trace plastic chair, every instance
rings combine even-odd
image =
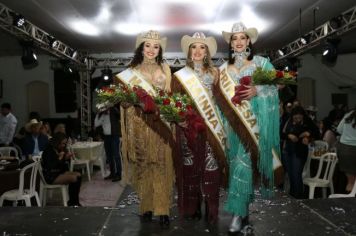
[[[18,150],[14,147],[0,147],[0,156],[11,156],[11,153],[14,153],[17,160],[18,159],[19,161],[19,155]]]
[[[337,161],[337,157],[335,153],[324,153],[319,159],[319,164],[317,173],[315,177],[311,177],[303,178],[303,182],[304,184],[309,186],[309,199],[313,199],[314,197],[314,192],[316,187],[318,187],[322,188],[323,192],[323,198],[326,198],[327,193],[326,191],[328,187],[329,187],[332,194],[334,193],[333,180],[333,176],[335,168]]]
[[[354,183],[352,191],[348,194],[333,194],[329,195],[329,198],[342,198],[355,197],[356,195],[356,180],[355,183]]]
[[[313,144],[309,144],[308,146],[309,151],[307,159],[303,169],[302,176],[303,180],[305,178],[310,178],[311,174],[310,173],[310,169],[311,161],[312,159],[316,159],[323,154],[322,152],[325,150],[325,152],[328,150],[328,143],[324,141],[320,140],[316,140]],[[319,153],[321,154],[318,156],[314,154],[318,154]]]
[[[19,188],[17,189],[10,190],[2,194],[0,198],[0,206],[2,206],[4,200],[14,201],[14,206],[17,206],[17,201],[22,200],[26,201],[25,202],[26,206],[31,206],[31,198],[34,197],[36,198],[37,206],[41,206],[40,200],[37,191],[35,190],[36,186],[36,181],[39,162],[35,162],[26,166],[20,171],[19,184]],[[25,174],[27,171],[31,171],[31,176],[30,180],[29,189],[24,189],[24,180]]]
[[[45,179],[43,175],[43,172],[42,167],[40,161],[38,169],[41,180],[40,185],[40,198],[42,205],[42,206],[46,206],[47,194],[47,190],[52,190],[57,189],[61,190],[63,203],[64,206],[67,206],[68,198],[68,192],[67,185],[57,184],[48,184]],[[36,159],[38,158],[36,155]]]
[[[96,152],[93,159],[90,164],[91,170],[93,173],[93,165],[99,165],[101,172],[102,177],[104,178],[106,176],[105,165],[106,156],[105,151],[102,143],[101,145],[96,148]]]
[[[75,154],[75,153],[71,147],[69,147],[69,150],[72,154],[73,152],[73,157],[71,161],[70,162],[70,171],[73,171],[75,165],[76,166],[81,166],[85,165],[85,166],[87,170],[88,179],[90,182],[91,178],[90,165],[90,160],[80,159],[77,158]]]

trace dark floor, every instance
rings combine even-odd
[[[93,207],[70,208],[58,207],[34,208],[18,207],[8,207],[0,208],[0,235],[5,236],[23,235],[32,236],[72,235],[77,236],[85,235],[112,236],[120,235],[124,236],[151,235],[177,236],[186,235],[196,236],[205,235],[226,235],[231,216],[223,211],[222,206],[218,224],[210,227],[203,220],[179,220],[174,207],[169,229],[161,229],[156,218],[151,223],[142,223],[138,214],[137,198],[128,187],[121,198],[117,208]],[[297,200],[291,199],[278,193],[276,199],[266,200],[257,199],[251,208],[250,221],[253,232],[246,235],[283,235],[287,236],[300,235],[356,235],[356,198],[332,199]]]

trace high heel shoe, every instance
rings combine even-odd
[[[170,223],[170,220],[168,215],[161,215],[160,218],[160,223],[161,227],[166,228],[168,228]]]
[[[237,215],[234,215],[231,222],[229,229],[229,232],[232,233],[239,232],[241,230],[242,226],[242,217]]]
[[[148,211],[146,212],[142,215],[143,221],[148,222],[152,221],[152,215],[153,215],[152,211]]]

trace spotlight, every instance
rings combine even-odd
[[[33,42],[20,42],[21,46],[22,46],[23,52],[21,59],[24,69],[31,69],[37,66],[38,65],[37,56],[33,50],[33,47],[32,49]]]
[[[337,59],[338,53],[338,44],[340,43],[340,39],[338,38],[327,38],[324,44],[322,53],[323,57],[322,56],[322,61],[328,63],[335,63]]]
[[[286,54],[287,50],[286,48],[281,48],[283,49],[280,49],[277,51],[280,56],[284,56]]]
[[[279,48],[278,53],[280,56],[284,56],[284,52],[280,49]]]
[[[13,16],[13,25],[19,27],[23,26],[25,22],[25,18],[22,15],[14,13],[12,14]]]
[[[58,46],[58,42],[54,37],[48,36],[48,43],[51,48],[54,48]]]
[[[110,80],[112,76],[112,71],[111,69],[107,67],[108,68],[106,68],[102,70],[101,69],[102,74],[102,78],[106,81]]]
[[[342,21],[343,19],[341,15],[340,15],[338,16],[337,16],[331,19],[330,22],[330,26],[334,29],[340,28],[342,25]]]
[[[300,42],[304,45],[308,44],[309,43],[311,38],[311,34],[307,34],[305,35],[300,38]]]
[[[74,49],[71,53],[71,56],[74,60],[78,54],[79,53],[75,50]]]

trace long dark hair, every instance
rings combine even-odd
[[[143,41],[135,51],[134,56],[130,64],[129,65],[130,68],[133,68],[142,63],[144,59],[143,53],[143,49],[145,41],[144,43]],[[159,52],[156,58],[156,60],[157,64],[161,66],[161,65],[163,62],[163,51],[161,45],[160,46]]]
[[[234,54],[234,50],[231,48],[231,44],[233,35],[233,33],[230,38],[230,40],[228,46],[228,64],[234,64],[235,62]],[[253,59],[255,52],[254,54],[254,49],[252,44],[251,41],[251,39],[248,46],[250,49],[250,54],[247,58],[248,61],[251,61]],[[247,38],[249,39],[251,38],[246,34]]]
[[[356,106],[355,108],[351,114],[347,117],[345,119],[345,123],[351,123],[353,121],[352,127],[355,128],[356,126]]]
[[[57,150],[61,142],[65,139],[67,139],[67,138],[66,134],[65,134],[61,132],[57,132],[52,136],[51,143],[52,147]]]
[[[206,59],[203,60],[203,68],[205,72],[209,72],[212,74],[214,74],[214,67],[211,58],[210,52],[207,45],[205,43],[204,45],[206,50],[207,56],[206,54]],[[189,47],[186,63],[187,66],[193,69],[194,69],[194,62],[191,57],[192,57],[192,53],[191,48],[193,44],[190,44]]]

